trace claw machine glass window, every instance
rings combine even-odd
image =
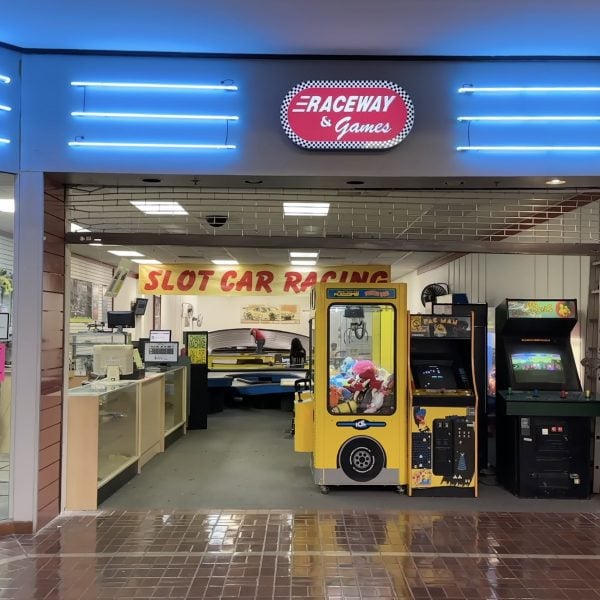
[[[394,385],[395,343],[396,313],[393,305],[379,304],[334,304],[329,307],[328,316],[328,345],[329,383],[328,406],[329,412],[333,414],[367,414],[390,415],[395,412],[396,402],[396,394]]]

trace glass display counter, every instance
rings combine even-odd
[[[137,473],[138,451],[138,384],[133,381],[121,381],[108,384],[94,383],[69,390],[68,399],[67,434],[66,509],[96,509],[103,488],[118,482],[117,488]]]
[[[185,426],[187,414],[186,398],[187,394],[187,367],[178,367],[165,372],[165,394],[164,417],[164,436],[167,437],[175,431]]]

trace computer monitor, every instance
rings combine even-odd
[[[144,344],[144,354],[143,358],[146,365],[162,365],[177,364],[179,359],[179,342],[159,342],[149,341]]]
[[[132,311],[107,311],[107,327],[112,329],[113,328],[135,328],[135,313]]]
[[[154,342],[171,342],[171,330],[150,330],[149,337],[149,341]]]
[[[144,298],[136,298],[135,302],[133,303],[133,307],[132,309],[135,315],[144,315],[145,313],[148,302],[148,299]]]
[[[120,375],[131,375],[133,372],[133,346],[128,344],[98,344],[93,347],[93,372],[97,375],[106,376],[108,367],[118,367]]]

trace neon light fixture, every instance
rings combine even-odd
[[[8,106],[4,105],[0,105],[0,111],[6,111],[8,112],[12,110],[12,108]]]
[[[3,144],[9,144],[10,142],[10,140],[6,138],[0,138],[0,143]]]
[[[169,149],[208,149],[213,150],[232,149],[236,149],[236,145],[230,144],[195,144],[173,143],[155,143],[121,142],[93,142],[73,141],[68,143],[69,146],[78,147],[134,148],[146,148]]]
[[[199,90],[216,90],[237,91],[239,86],[220,84],[221,85],[199,84],[177,84],[155,83],[114,82],[75,81],[73,81],[70,86],[81,87],[98,87],[121,88],[163,89],[176,89]]]
[[[111,112],[97,112],[75,111],[70,114],[75,117],[88,117],[111,118],[153,119],[171,119],[194,120],[239,120],[239,117],[235,115],[204,115],[182,114],[137,113]]]
[[[589,122],[600,121],[600,116],[596,116],[592,115],[588,116],[546,116],[542,115],[540,116],[461,116],[457,117],[457,120],[463,122],[542,122],[546,121],[563,122]]]
[[[0,83],[9,84],[11,80],[10,77],[4,75],[0,75]]]
[[[510,93],[514,92],[535,93],[557,93],[600,92],[600,86],[521,86],[499,87],[487,87],[463,86],[458,89],[458,93]]]
[[[562,152],[600,152],[600,146],[510,146],[460,146],[456,147],[456,150],[461,151],[539,151]]]

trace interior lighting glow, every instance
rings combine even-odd
[[[73,232],[90,232],[90,230],[76,223],[71,223],[70,226],[70,231]]]
[[[458,89],[458,93],[510,93],[514,92],[553,93],[557,93],[600,92],[600,86],[521,86],[499,87],[487,87],[463,86]]]
[[[177,89],[200,90],[216,90],[237,91],[239,87],[235,85],[185,84],[148,83],[124,82],[108,82],[86,81],[73,81],[70,86],[81,87],[99,87],[122,88],[161,89]]]
[[[4,199],[0,199],[0,212],[10,213],[14,213],[15,211],[15,206],[14,199],[10,198],[6,198]]]
[[[317,261],[315,260],[292,260],[291,259],[290,264],[294,266],[315,266]]]
[[[459,146],[455,149],[462,151],[534,151],[565,152],[600,152],[600,146]]]
[[[171,143],[154,143],[120,142],[89,142],[76,141],[67,143],[71,147],[96,147],[119,148],[146,148],[169,149],[212,149],[216,150],[227,149],[235,149],[237,145],[229,144],[193,144]]]
[[[284,216],[327,216],[329,211],[330,203],[311,203],[289,202],[283,202],[284,212]]]
[[[600,116],[549,116],[459,116],[456,120],[466,122],[482,121],[495,122],[533,122],[537,121],[578,122],[589,122],[600,121]]]
[[[233,115],[217,115],[171,114],[149,113],[134,113],[112,112],[100,112],[74,111],[70,114],[75,117],[119,118],[146,119],[165,119],[188,120],[230,120],[235,121],[239,120],[239,116]]]
[[[306,252],[294,251],[290,251],[289,254],[290,258],[295,258],[299,259],[306,258],[304,259],[313,258],[318,258],[319,254],[318,252]]]
[[[566,183],[566,181],[561,179],[555,178],[554,178],[544,182],[548,185],[561,185]]]
[[[132,259],[132,262],[139,264],[150,264],[157,265],[162,264],[161,261],[154,259]]]
[[[4,75],[0,75],[0,83],[9,84],[11,80],[10,77]]]
[[[0,105],[0,111],[6,111],[8,112],[12,110],[11,107],[4,105]]]
[[[172,201],[130,201],[130,203],[141,211],[148,215],[187,215],[188,213],[178,202]]]
[[[6,138],[0,138],[0,143],[5,144],[9,144],[10,142],[10,140]]]
[[[143,257],[144,255],[136,251],[126,250],[109,250],[111,251],[106,251],[117,256],[124,257]]]
[[[222,266],[231,265],[237,265],[239,264],[237,260],[233,259],[214,259],[213,258],[212,263],[216,265],[224,265]]]

